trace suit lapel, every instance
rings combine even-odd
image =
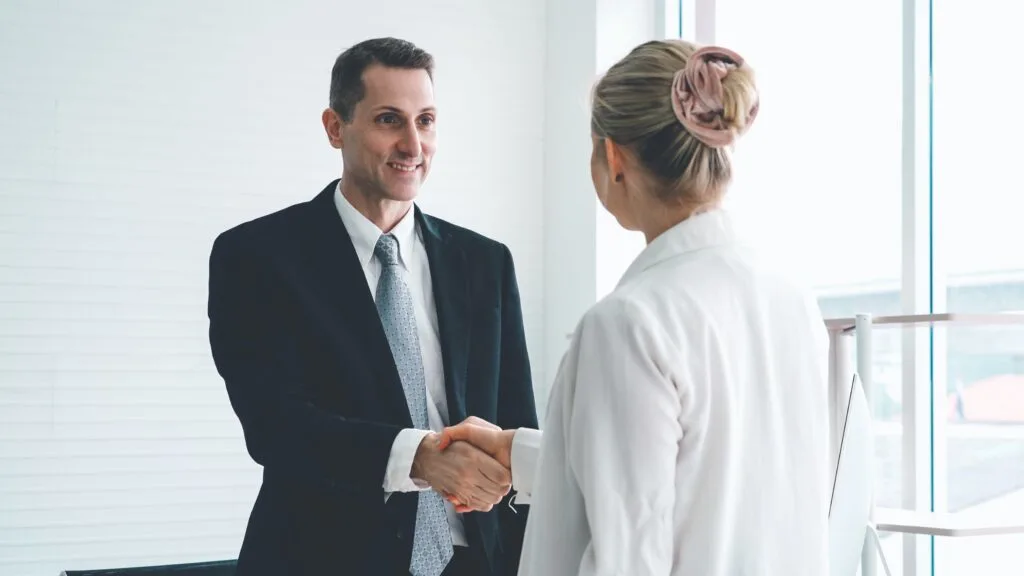
[[[381,411],[392,421],[408,427],[412,424],[398,372],[362,268],[349,235],[338,215],[333,196],[337,184],[335,180],[309,203],[311,213],[309,217],[311,240],[305,251],[309,262],[307,267],[314,275],[310,288],[319,292],[317,301],[325,303],[326,324],[340,332],[338,340],[356,348],[348,357],[365,359],[371,372],[377,376],[377,383],[354,383],[358,386],[373,386],[372,393],[379,395]]]
[[[469,336],[470,324],[468,294],[468,277],[464,252],[439,225],[436,221],[416,208],[415,215],[420,226],[429,263],[433,292],[438,320],[450,424],[456,424],[466,418],[466,378],[468,362]]]

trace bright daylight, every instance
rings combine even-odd
[[[934,0],[522,0],[222,2],[14,1],[0,3],[0,400],[0,576],[260,576],[264,575],[539,576],[1020,576],[1024,543],[1024,198],[1018,181],[1021,79],[1013,66],[1024,9],[1013,2]]]

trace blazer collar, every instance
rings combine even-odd
[[[319,294],[318,300],[327,303],[323,313],[326,322],[338,343],[355,348],[350,357],[364,359],[371,374],[375,375],[374,381],[365,383],[367,397],[374,397],[375,409],[386,421],[405,427],[411,427],[412,423],[398,371],[394,361],[373,299],[351,238],[340,217],[333,198],[337,183],[335,180],[310,202],[307,222],[310,241],[298,255],[306,262],[302,268],[310,277],[310,289]]]
[[[322,271],[320,275],[326,289],[337,294],[338,327],[359,332],[360,337],[356,339],[364,349],[364,356],[383,380],[382,393],[391,408],[402,413],[402,422],[411,425],[402,387],[372,296],[362,273],[351,272],[361,269],[360,258],[336,206],[334,196],[338,183],[336,179],[311,201],[313,229],[317,231],[310,252],[314,267]],[[451,226],[427,215],[414,205],[413,218],[420,231],[429,262],[434,298],[438,320],[450,424],[461,422],[466,416],[466,390],[471,321],[469,295],[469,273],[463,248],[453,236]]]
[[[332,196],[336,210],[350,236],[360,264],[364,266],[373,258],[377,243],[383,234],[382,230],[354,207],[342,193],[339,180]],[[408,268],[413,248],[414,236],[416,232],[416,221],[414,210],[410,210],[396,225],[390,232],[398,241],[400,261]]]
[[[453,238],[450,226],[423,213],[416,206],[415,215],[421,233],[429,262],[441,344],[450,424],[461,422],[467,416],[466,399],[467,373],[471,325],[469,283],[469,270],[467,266],[465,253],[460,244]]]
[[[726,210],[717,208],[693,215],[665,231],[644,248],[627,269],[617,285],[622,286],[649,269],[671,258],[713,247],[737,244],[737,237],[732,219]]]

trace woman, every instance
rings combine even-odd
[[[486,449],[512,469],[514,488],[532,499],[520,575],[819,575],[827,574],[828,445],[827,336],[814,298],[753,258],[739,242],[729,215],[718,206],[732,177],[731,146],[756,120],[759,100],[752,69],[733,51],[676,41],[644,43],[611,68],[594,89],[592,177],[599,200],[624,228],[643,232],[648,242],[613,292],[590,309],[580,321],[553,386],[538,458],[539,431],[499,432],[473,421],[446,431],[443,441],[466,439]]]

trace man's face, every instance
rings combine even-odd
[[[341,148],[344,165],[344,177],[365,194],[373,198],[400,201],[412,201],[416,196],[428,173],[436,144],[434,99],[432,82],[426,70],[389,68],[374,64],[363,73],[364,97],[355,107],[350,123],[341,123],[337,128],[340,138],[335,145]],[[328,126],[328,134],[331,135],[332,127]]]

